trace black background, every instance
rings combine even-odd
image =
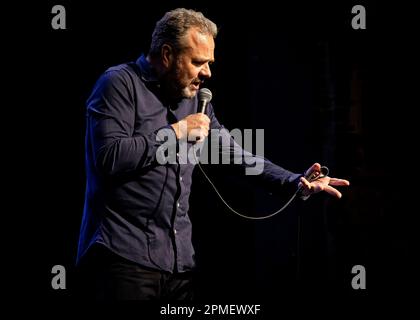
[[[16,296],[70,301],[75,298],[73,290],[74,263],[84,198],[84,122],[85,102],[98,76],[109,66],[133,60],[147,50],[155,22],[167,11],[180,6],[200,10],[219,26],[212,79],[206,84],[213,92],[213,103],[218,119],[228,128],[263,128],[265,132],[265,156],[274,162],[292,171],[302,172],[316,161],[329,166],[332,176],[350,179],[351,187],[342,190],[343,198],[339,200],[320,194],[301,204],[295,203],[283,213],[268,220],[252,222],[229,213],[197,169],[191,197],[191,214],[197,258],[197,295],[202,302],[251,303],[276,302],[281,295],[294,293],[315,296],[322,292],[342,297],[402,296],[412,286],[414,226],[415,209],[409,209],[408,200],[415,198],[414,184],[416,177],[413,155],[416,151],[414,108],[419,104],[412,98],[416,82],[414,42],[416,21],[410,17],[414,11],[401,3],[386,6],[383,2],[315,2],[272,3],[263,1],[232,4],[201,1],[161,1],[150,3],[127,1],[77,3],[71,2],[48,2],[23,6],[3,13],[12,17],[6,37],[12,42],[5,50],[12,55],[5,63],[13,73],[9,79],[12,115],[5,120],[5,128],[11,122],[13,129],[6,129],[11,144],[4,157],[17,167],[12,172],[10,206],[5,210],[14,220],[6,245],[11,251],[11,268],[19,274],[12,280]],[[283,202],[265,196],[251,183],[226,177],[227,169],[215,170],[206,166],[207,170],[226,198],[234,207],[248,212],[269,213],[280,207]],[[67,290],[51,290],[51,267],[58,264],[65,266],[68,272]],[[367,30],[351,29],[351,7],[364,3],[367,14]],[[365,266],[367,274],[367,290],[353,290],[351,268],[359,264]],[[66,7],[67,30],[53,30],[51,9],[57,3]],[[301,218],[300,250],[297,246],[298,212]]]

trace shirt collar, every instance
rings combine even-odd
[[[140,69],[141,71],[141,77],[144,81],[149,82],[158,82],[157,76],[154,69],[152,68],[151,64],[147,61],[146,57],[143,53],[137,60],[136,63]]]

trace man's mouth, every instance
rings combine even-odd
[[[198,90],[200,85],[202,82],[203,81],[197,80],[196,80],[191,83],[191,84],[195,90]]]

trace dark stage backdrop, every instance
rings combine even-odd
[[[280,302],[279,296],[291,293],[308,293],[313,296],[326,292],[345,297],[398,296],[408,288],[411,278],[414,209],[409,209],[408,200],[417,192],[409,186],[416,178],[417,170],[412,157],[416,149],[412,112],[417,103],[410,99],[414,85],[408,78],[414,71],[414,20],[410,20],[410,9],[401,4],[388,5],[356,1],[271,3],[263,1],[233,4],[204,1],[172,1],[49,2],[18,8],[12,39],[16,52],[11,58],[14,78],[10,81],[16,115],[12,124],[17,132],[8,131],[14,141],[11,160],[19,167],[13,178],[12,210],[5,210],[15,217],[12,236],[7,243],[22,270],[18,277],[25,284],[14,288],[19,298],[30,292],[33,298],[68,300],[74,299],[74,263],[84,198],[85,179],[84,160],[85,102],[98,76],[109,66],[133,60],[147,50],[154,24],[167,10],[181,6],[200,10],[219,25],[220,31],[216,44],[216,63],[212,66],[213,78],[205,84],[212,90],[216,115],[227,128],[265,129],[265,155],[272,161],[295,172],[302,172],[317,160],[330,167],[331,175],[351,180],[351,186],[343,190],[343,197],[340,201],[324,195],[316,195],[304,203],[294,203],[284,212],[268,220],[248,221],[229,213],[197,169],[191,197],[191,213],[197,262],[197,295],[202,302],[251,303]],[[281,206],[283,200],[266,196],[253,182],[230,175],[227,168],[206,168],[227,200],[236,208],[257,214],[270,213]],[[54,265],[64,265],[67,271],[67,290],[51,289],[51,270]],[[366,5],[366,30],[355,30],[351,27],[352,7],[358,4]],[[352,290],[352,268],[355,264],[366,267],[367,290]],[[56,4],[65,5],[67,30],[53,30],[51,8]]]

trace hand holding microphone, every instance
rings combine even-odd
[[[210,121],[209,117],[205,114],[206,108],[212,97],[211,91],[206,88],[201,88],[198,94],[199,101],[198,106],[199,113],[189,115],[180,121],[172,125],[178,139],[188,139],[188,141],[192,141],[201,142],[208,136]]]

